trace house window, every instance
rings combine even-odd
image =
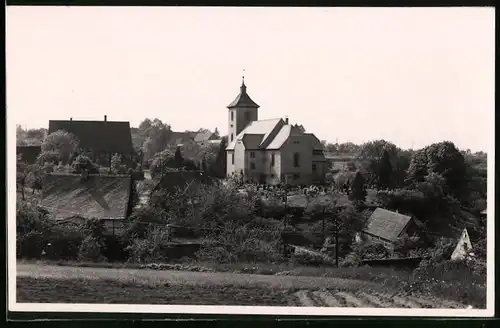
[[[275,153],[271,154],[271,167],[274,167],[275,165],[275,154],[273,154]]]
[[[250,156],[251,158],[255,158],[255,152],[250,152]]]
[[[234,153],[232,153],[231,156],[232,163],[234,166],[235,161],[234,157]]]
[[[234,137],[233,139],[233,134],[231,134],[231,141],[233,141]]]
[[[251,162],[250,165],[250,169],[255,170],[255,163]]]
[[[231,121],[234,121],[234,111],[231,111]]]
[[[315,172],[316,172],[317,168],[316,164],[312,164],[312,171]]]
[[[293,158],[293,166],[295,167],[299,167],[300,155],[299,153],[294,153]]]

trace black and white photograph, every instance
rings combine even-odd
[[[6,70],[9,310],[19,312],[74,312],[365,316],[487,317],[494,314],[494,213],[495,9],[486,7],[385,8],[353,7],[168,7],[6,6]]]

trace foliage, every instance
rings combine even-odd
[[[445,142],[435,143],[418,151],[413,156],[408,171],[408,182],[414,185],[419,182],[423,182],[426,176],[432,172],[443,176],[447,190],[451,194],[458,197],[462,195],[467,184],[466,175],[467,168],[464,157],[452,142],[446,141]]]
[[[117,174],[126,174],[128,170],[127,166],[123,163],[122,157],[120,154],[116,153],[112,156],[111,161],[111,169],[112,173]]]
[[[219,263],[252,262],[277,262],[283,259],[279,249],[281,226],[280,224],[272,226],[267,225],[265,229],[254,224],[248,223],[242,225],[235,221],[231,221],[224,223],[220,229],[211,233],[206,237],[201,249],[196,254],[197,258],[208,261],[214,261]]]
[[[72,167],[73,173],[82,173],[83,170],[85,170],[89,173],[94,174],[99,172],[96,166],[91,160],[89,157],[82,155],[78,155],[75,159],[72,164]]]
[[[132,239],[130,245],[126,249],[129,253],[129,261],[141,263],[166,260],[164,252],[168,245],[170,238],[167,227],[155,226],[147,229],[143,239],[137,238]]]
[[[174,157],[175,165],[177,167],[181,167],[184,161],[183,156],[182,158],[181,148],[177,146]]]
[[[62,160],[60,153],[57,151],[48,150],[50,151],[42,151],[38,156],[36,162],[39,165],[44,165],[45,163],[49,163],[53,165],[57,164],[58,163]]]
[[[64,164],[69,163],[72,155],[78,148],[79,141],[74,135],[63,130],[59,130],[52,133],[47,136],[41,145],[41,149],[42,153],[48,152],[57,153],[59,157],[58,157]]]
[[[78,254],[78,259],[82,261],[101,262],[106,260],[102,254],[103,250],[102,251],[103,246],[101,241],[98,238],[91,235],[89,235],[83,239],[79,247]]]
[[[172,132],[170,126],[164,123],[160,120],[156,118],[155,120],[146,119],[139,125],[139,129],[140,133],[144,136],[145,140],[143,144],[142,150],[144,155],[144,161],[150,162],[149,161],[156,153],[164,151],[167,146]]]
[[[352,182],[351,183],[351,187],[349,197],[350,200],[357,202],[365,202],[367,193],[365,185],[365,180],[359,171],[358,171],[355,176]]]
[[[169,168],[176,168],[175,155],[170,149],[168,149],[161,152],[155,154],[152,158],[150,166],[150,170],[152,178],[159,176],[163,172],[167,172]]]

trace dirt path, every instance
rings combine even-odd
[[[129,288],[135,298],[129,298],[135,303],[161,303],[165,302],[189,304],[189,298],[182,299],[182,290],[189,290],[192,297],[197,293],[203,296],[198,299],[197,304],[218,304],[235,305],[247,300],[251,305],[278,304],[284,303],[295,306],[344,307],[371,308],[375,307],[410,308],[465,308],[464,305],[434,298],[415,295],[403,295],[380,285],[368,282],[337,278],[294,276],[278,276],[247,274],[172,271],[161,271],[141,269],[122,269],[55,266],[17,263],[17,276],[21,282],[18,286],[20,297],[28,301],[38,301],[33,297],[48,300],[55,297],[59,300],[66,294],[73,303],[74,298],[69,290],[79,288],[78,294],[82,302],[96,302],[96,290],[109,289],[102,298],[100,302],[128,302],[123,298]],[[55,285],[66,286],[60,290],[68,290],[67,294],[62,291],[58,296],[54,296],[52,291]],[[85,295],[93,295],[92,300],[81,297]],[[43,282],[44,279],[58,281],[54,283]],[[101,286],[88,290],[92,284]],[[120,288],[110,286],[116,283]],[[262,299],[262,294],[270,299]],[[140,298],[138,293],[144,293]]]

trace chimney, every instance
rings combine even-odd
[[[289,122],[289,118],[287,117],[285,117],[285,124],[287,124],[288,126]]]
[[[104,120],[106,123],[107,119],[107,115],[104,115]]]

